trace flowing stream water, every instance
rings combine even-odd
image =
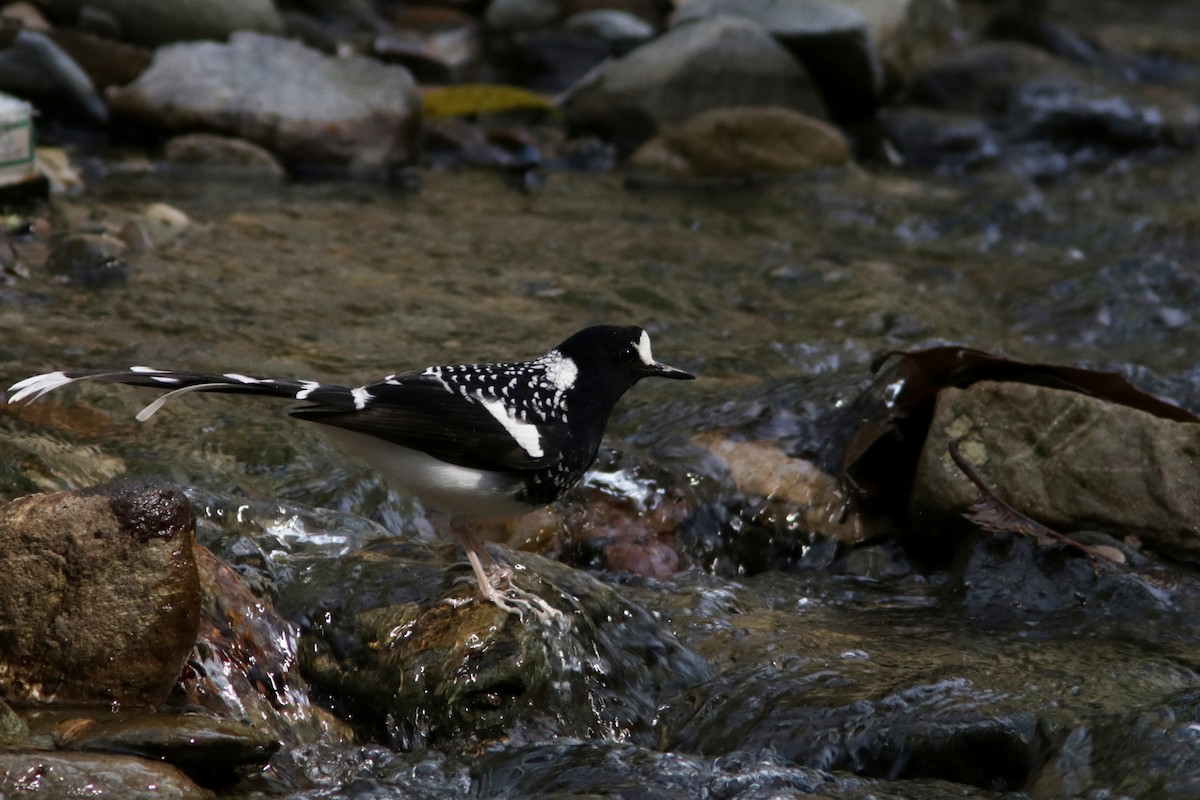
[[[790,453],[805,453],[822,440],[821,420],[865,386],[874,353],[957,342],[1032,360],[1079,363],[1119,370],[1146,389],[1200,411],[1200,223],[1195,204],[1200,155],[1118,162],[1103,171],[1075,172],[1048,186],[997,173],[955,178],[853,168],[748,188],[626,189],[618,176],[552,173],[541,190],[524,194],[500,176],[476,172],[427,172],[419,190],[346,183],[259,185],[116,165],[76,197],[57,200],[48,220],[59,229],[117,221],[163,202],[185,213],[192,223],[169,242],[130,259],[133,273],[125,285],[89,291],[38,270],[0,285],[0,375],[7,382],[52,369],[132,365],[359,383],[425,364],[520,359],[540,354],[580,327],[599,322],[642,325],[652,332],[657,358],[700,375],[694,384],[640,385],[624,399],[609,429],[608,445],[632,460],[653,462],[703,506],[721,508],[741,498],[727,477],[704,466],[690,440],[704,431],[778,442]],[[735,751],[766,752],[749,710],[779,702],[796,706],[781,725],[801,741],[815,709],[837,708],[844,683],[823,680],[819,666],[829,660],[861,689],[879,683],[882,707],[907,707],[917,717],[957,703],[1011,722],[1038,702],[1058,703],[1058,688],[1031,689],[1026,669],[1116,715],[1192,685],[1200,653],[1170,616],[1140,621],[1139,645],[1091,635],[1078,643],[1052,623],[1014,634],[963,631],[960,618],[935,610],[935,587],[917,574],[895,583],[807,570],[723,577],[694,566],[674,583],[612,585],[669,619],[683,642],[705,657],[722,687],[664,712],[661,758],[637,767],[636,751],[610,750],[603,756],[654,776],[702,769],[685,754],[730,758]],[[309,540],[302,525],[268,519],[275,508],[325,509],[375,523],[364,536],[426,537],[437,523],[284,413],[285,404],[216,397],[181,397],[143,426],[132,419],[149,396],[133,390],[93,386],[53,399],[51,422],[35,430],[12,421],[0,450],[0,492],[10,498],[28,491],[80,487],[121,475],[150,475],[181,483],[211,516],[210,545],[228,533],[220,514],[258,516],[280,575],[313,558],[332,563],[361,544],[331,521]],[[545,740],[492,749],[482,770],[483,796],[580,789],[593,763],[587,744]],[[367,776],[388,786],[425,771],[426,796],[456,796],[465,779],[433,752],[411,760],[394,748],[315,756],[330,787]],[[877,752],[856,770],[877,777],[952,777],[990,790],[1020,788],[995,777],[1021,770],[902,768]],[[1131,661],[1143,664],[1143,679],[1120,690],[1084,677]],[[776,744],[782,761],[850,769],[843,760],[823,764],[818,743]],[[988,676],[1010,670],[1029,690],[1019,697],[990,685]],[[738,669],[750,653],[764,654],[772,668]],[[871,730],[871,712],[837,723]],[[898,673],[916,689],[888,695]],[[1079,725],[1082,712],[1064,711],[1063,730]],[[788,785],[784,766],[761,769]],[[1173,641],[1148,657],[1145,642]],[[719,769],[747,776],[733,759]],[[738,706],[713,699],[741,693]]]

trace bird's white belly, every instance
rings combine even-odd
[[[365,461],[396,489],[413,495],[424,505],[458,517],[509,518],[531,512],[533,507],[516,499],[514,495],[523,487],[523,482],[500,474],[460,466],[444,462],[420,451],[386,442],[370,436],[330,426],[322,426],[323,433],[341,451]]]

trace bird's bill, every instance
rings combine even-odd
[[[694,375],[683,370],[663,364],[658,362],[643,366],[643,375],[647,377],[657,377],[670,379],[687,380],[695,379]]]

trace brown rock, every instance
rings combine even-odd
[[[863,521],[852,513],[842,520],[842,510],[845,500],[837,480],[810,461],[789,456],[776,443],[768,441],[736,441],[714,432],[696,437],[696,442],[705,447],[725,464],[739,492],[801,508],[804,525],[810,530],[847,542],[857,542],[863,538]]]
[[[567,520],[567,535],[576,549],[581,548],[585,554],[597,553],[604,567],[610,570],[660,579],[666,579],[687,566],[684,549],[675,532],[691,510],[690,505],[680,493],[670,491],[652,498],[645,507],[634,498],[619,496],[593,487],[581,491],[586,501],[572,511]]]
[[[1025,514],[1063,533],[1086,528],[1119,535],[1137,534],[1147,543],[1198,554],[1200,548],[1200,424],[1176,422],[1078,393],[1017,383],[979,382],[964,390],[946,389],[939,394],[929,432],[920,457],[910,507],[915,519],[958,524],[958,515],[978,496],[976,491],[950,459],[946,446],[953,440],[998,497]]]
[[[630,159],[630,168],[697,178],[735,178],[754,175],[788,175],[826,167],[838,167],[850,160],[850,145],[836,127],[785,108],[749,107],[745,108],[716,108],[698,114],[683,124],[669,128],[639,148]]]
[[[261,744],[258,731],[286,742],[352,742],[353,735],[348,726],[309,700],[309,687],[297,672],[296,630],[279,616],[269,601],[254,594],[241,575],[199,544],[194,549],[203,595],[200,631],[189,667],[176,688],[188,707],[206,709],[227,718],[243,720],[253,726],[242,733]],[[184,766],[177,758],[169,761]]]
[[[696,115],[682,124],[669,128],[639,148],[630,159],[629,166],[635,169],[689,177],[734,177],[764,175],[785,175],[820,168],[845,164],[850,158],[849,144],[843,135],[829,124],[788,109],[775,107],[736,107],[709,110]]]
[[[162,800],[211,800],[212,795],[194,783],[180,771],[168,765],[132,756],[94,753],[62,753],[47,751],[0,751],[0,796],[67,797],[152,797]]]
[[[196,637],[199,605],[199,584],[193,555],[194,519],[189,501],[176,489],[154,485],[112,484],[93,489],[20,498],[0,509],[0,574],[7,576],[0,586],[3,651],[0,657],[0,691],[12,702],[92,702],[155,705],[165,700]]]
[[[263,177],[282,179],[286,174],[277,160],[266,149],[242,139],[205,134],[188,134],[170,139],[164,147],[164,155],[167,161],[178,164],[201,165],[208,169],[214,168],[256,172]]]

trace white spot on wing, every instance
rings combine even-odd
[[[359,387],[351,390],[351,394],[354,400],[356,410],[361,410],[365,408],[368,403],[373,397],[365,387]]]
[[[499,421],[506,431],[531,458],[541,458],[544,454],[540,442],[540,435],[536,426],[530,423],[518,420],[510,414],[509,408],[501,401],[496,399],[486,399],[480,394],[477,396],[481,405]]]
[[[138,374],[148,374],[163,373],[166,371],[163,370],[146,366],[138,366],[131,366],[129,371]]]
[[[222,377],[244,384],[257,384],[263,381],[244,375],[237,373],[225,373]]]
[[[298,391],[295,396],[297,400],[306,400],[312,392],[319,388],[320,388],[320,383],[315,381],[307,380],[300,381],[302,388]]]

